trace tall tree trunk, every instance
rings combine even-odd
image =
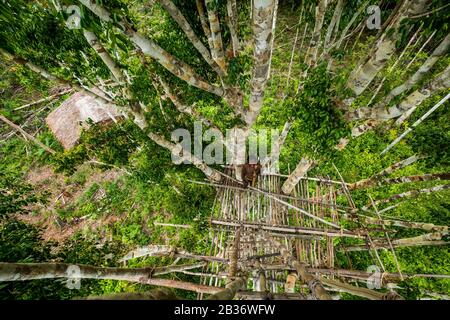
[[[375,201],[375,205],[384,204],[400,199],[407,197],[416,197],[422,194],[437,192],[443,191],[450,188],[450,184],[446,184],[448,185],[441,185],[430,188],[418,190],[413,190],[391,196],[386,199]],[[362,210],[367,210],[369,207],[369,205],[362,207]]]
[[[217,63],[213,60],[209,51],[203,44],[197,36],[192,28],[189,23],[180,11],[171,0],[159,0],[161,4],[165,9],[178,24],[184,32],[193,45],[198,51],[202,56],[207,63],[214,69],[219,76],[223,77],[224,73]]]
[[[238,35],[238,26],[237,9],[237,5],[236,0],[227,0],[228,27],[229,27],[232,44],[233,53],[233,57],[237,56],[240,49],[240,45]]]
[[[240,290],[246,285],[246,281],[245,278],[240,277],[235,280],[228,284],[227,284],[225,289],[217,288],[217,289],[222,290],[210,296],[207,300],[231,300],[235,297],[236,293]]]
[[[440,226],[429,223],[416,222],[412,222],[408,221],[387,219],[382,220],[378,218],[364,216],[360,214],[356,216],[352,216],[344,213],[341,217],[356,222],[361,222],[365,224],[382,225],[380,226],[398,227],[410,229],[419,229],[424,230],[430,232],[430,231],[441,232],[448,232],[448,226]]]
[[[230,260],[224,258],[220,258],[212,256],[199,255],[190,253],[171,246],[165,245],[147,245],[149,246],[140,247],[130,252],[123,257],[119,262],[125,262],[135,258],[146,257],[159,257],[172,255],[179,258],[196,260],[214,262],[226,263]]]
[[[317,63],[318,51],[320,46],[321,34],[322,29],[328,2],[328,0],[320,0],[316,8],[315,23],[314,29],[311,40],[309,49],[306,56],[305,63],[308,67],[314,67]]]
[[[355,95],[360,95],[369,85],[378,73],[386,64],[395,52],[395,45],[400,36],[399,26],[402,21],[410,16],[424,12],[427,8],[429,0],[414,0],[412,1],[407,1],[398,16],[387,29],[376,44],[375,49],[372,54],[364,64],[356,68],[352,73],[348,81],[347,86],[352,89]]]
[[[121,27],[125,30],[124,33],[134,44],[142,50],[142,52],[156,60],[169,71],[182,80],[186,81],[188,84],[203,90],[210,92],[219,96],[223,96],[224,92],[222,88],[209,84],[198,76],[191,67],[176,58],[164,50],[151,40],[134,30],[128,25],[121,23]],[[92,0],[80,0],[80,2],[101,19],[106,22],[113,22],[110,13],[103,7],[97,4]]]
[[[377,184],[380,179],[392,173],[397,170],[401,169],[414,163],[420,159],[417,155],[413,155],[413,156],[396,163],[384,169],[380,172],[369,178],[358,181],[359,182],[352,183],[347,186],[349,190],[353,190],[357,189],[366,188]]]
[[[100,42],[97,37],[93,32],[86,30],[82,30],[85,38],[89,44],[96,52],[104,63],[112,73],[116,81],[121,84],[126,84],[126,79],[124,75],[121,70],[104,47]]]
[[[331,20],[329,25],[328,26],[323,45],[324,49],[324,53],[328,52],[332,34],[333,34],[333,30],[335,30],[338,28],[337,23],[341,18],[342,13],[344,6],[345,0],[338,0]]]
[[[422,88],[416,90],[405,98],[397,105],[387,109],[383,106],[377,107],[362,107],[355,110],[348,111],[346,114],[346,120],[373,119],[384,121],[399,117],[411,110],[415,110],[419,106],[427,99],[437,92],[446,89],[450,87],[450,65],[440,74],[431,81],[422,86]]]
[[[281,254],[286,261],[289,261],[292,266],[296,271],[299,277],[303,283],[307,284],[312,293],[317,299],[322,300],[331,300],[330,296],[324,288],[320,280],[309,273],[306,269],[304,265],[297,260],[293,258],[291,254],[285,246],[277,242],[274,242],[274,245],[279,249]]]
[[[197,12],[198,10],[199,17],[204,33],[207,38],[210,50],[212,51],[213,49],[213,44],[211,35],[211,31],[208,23],[206,17],[204,9],[203,0],[196,0]]]
[[[383,98],[380,102],[375,105],[374,108],[383,108],[387,106],[392,100],[394,98],[398,96],[412,88],[417,83],[422,80],[425,75],[430,72],[430,71],[438,60],[447,53],[450,46],[450,32],[440,44],[432,53],[428,58],[416,72],[404,83],[391,90],[389,94]]]
[[[212,42],[213,47],[211,49],[212,57],[216,62],[225,74],[227,69],[226,64],[224,51],[222,38],[219,18],[218,11],[216,7],[218,4],[213,0],[205,0],[208,17],[210,25],[211,36]]]
[[[173,288],[203,293],[213,294],[221,290],[220,288],[173,280],[152,278],[153,273],[159,269],[155,268],[114,268],[98,267],[86,265],[77,265],[61,263],[0,263],[0,281],[20,281],[42,279],[69,278],[82,279],[98,279],[115,280],[133,282],[144,284]]]
[[[250,85],[251,87],[251,94],[249,104],[249,109],[245,116],[247,125],[250,128],[256,120],[260,112],[263,105],[264,93],[270,74],[270,63],[272,40],[274,36],[274,24],[276,4],[276,0],[253,0],[253,20],[252,24],[254,44],[253,63],[253,71]]]
[[[439,245],[446,245],[449,243],[441,239],[447,234],[446,233],[435,233],[430,233],[414,237],[409,238],[397,239],[392,239],[392,247],[406,247],[423,246],[432,245],[430,246]],[[343,251],[347,252],[362,251],[368,250],[374,247],[370,248],[365,245],[356,245],[354,246],[344,247]],[[389,249],[390,245],[386,242],[375,240],[373,244],[376,249]]]
[[[291,193],[302,177],[304,177],[311,167],[314,166],[314,161],[313,161],[307,157],[303,157],[295,169],[289,176],[287,180],[283,183],[282,189],[283,193],[287,195],[291,194]]]
[[[383,293],[373,290],[366,288],[358,287],[336,280],[322,278],[322,282],[328,286],[336,288],[353,295],[362,297],[366,298],[370,300],[403,300],[403,298],[397,294],[389,292],[390,293]]]
[[[292,124],[291,122],[286,122],[280,135],[275,143],[272,147],[271,153],[264,159],[261,162],[262,167],[268,172],[273,173],[278,173],[278,162],[282,147],[283,146],[288,134]]]
[[[393,147],[397,144],[408,134],[413,131],[413,129],[419,125],[421,123],[427,118],[436,110],[447,101],[450,99],[450,93],[448,93],[444,98],[440,100],[437,104],[426,113],[410,127],[397,138],[387,147],[382,151],[380,155],[384,155],[386,153]]]

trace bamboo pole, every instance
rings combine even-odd
[[[403,300],[403,298],[394,292],[384,293],[379,292],[365,288],[361,287],[356,287],[352,285],[335,280],[325,278],[321,276],[321,281],[326,285],[332,287],[337,288],[346,292],[357,296],[364,297],[371,300]]]
[[[211,225],[217,225],[237,228],[242,227],[251,229],[262,230],[266,231],[273,232],[289,234],[307,234],[327,236],[334,237],[345,237],[363,239],[365,238],[365,235],[352,232],[331,229],[331,230],[324,229],[312,228],[293,226],[283,226],[272,224],[249,222],[242,222],[238,221],[213,219],[211,221]]]

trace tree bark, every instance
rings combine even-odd
[[[121,23],[122,30],[127,37],[138,47],[142,50],[143,53],[148,55],[157,61],[169,71],[182,80],[193,86],[198,88],[223,97],[224,92],[222,88],[210,84],[206,82],[197,75],[192,68],[185,63],[179,60],[164,50],[151,40],[134,30],[129,26],[123,23]],[[106,22],[113,22],[109,12],[103,7],[97,4],[92,0],[80,0],[80,2],[101,19]]]
[[[93,48],[104,63],[111,72],[114,77],[115,81],[122,85],[126,83],[126,79],[122,71],[118,66],[104,47],[99,41],[96,35],[92,32],[84,29],[83,34],[89,45]]]
[[[408,197],[416,197],[422,194],[435,192],[439,192],[450,188],[450,184],[446,184],[448,185],[441,185],[430,188],[418,190],[413,190],[405,192],[400,194],[394,195],[386,199],[375,201],[375,205],[384,204],[388,203],[392,201]],[[369,206],[370,205],[367,205],[362,208],[362,210],[367,210]]]
[[[321,37],[321,33],[328,2],[328,0],[320,0],[316,8],[315,24],[313,33],[311,39],[310,46],[307,53],[306,57],[305,62],[308,67],[314,67],[317,63],[318,49],[319,51]]]
[[[225,74],[227,69],[223,46],[220,24],[218,13],[216,6],[217,4],[212,0],[205,0],[208,17],[210,25],[211,36],[212,42],[213,47],[211,48],[212,56],[213,60],[217,63]]]
[[[376,292],[377,291],[366,288],[360,287],[356,287],[352,285],[338,281],[339,280],[326,279],[322,277],[322,282],[327,285],[331,287],[337,288],[342,290],[345,292],[358,296],[366,298],[370,300],[403,300],[403,298],[397,294]]]
[[[231,300],[235,297],[236,293],[240,290],[245,286],[246,282],[245,278],[237,278],[237,279],[228,284],[227,284],[225,289],[218,288],[216,289],[222,290],[210,296],[207,300]]]
[[[276,7],[276,0],[254,0],[253,13],[253,20],[252,25],[254,42],[253,65],[253,71],[250,85],[251,89],[251,94],[249,104],[249,109],[245,116],[246,123],[249,128],[254,124],[260,112],[263,105],[264,93],[270,74],[270,68],[272,45],[272,39],[274,36],[274,23]]]
[[[315,163],[307,157],[303,157],[301,161],[299,163],[294,171],[290,174],[288,178],[284,183],[282,187],[282,192],[287,195],[290,195],[291,193],[302,177],[304,177],[309,170],[313,167]]]
[[[240,49],[240,46],[237,29],[238,31],[237,9],[237,5],[236,0],[227,0],[228,25],[230,32],[231,39],[232,41],[233,57],[237,56]]]
[[[392,100],[394,98],[409,90],[420,81],[421,81],[426,74],[430,72],[430,71],[439,59],[447,53],[450,46],[450,32],[440,44],[432,53],[428,58],[422,65],[406,82],[399,86],[391,90],[389,94],[383,98],[380,102],[375,105],[374,108],[383,108],[387,106]]]
[[[414,155],[410,157],[394,164],[384,169],[380,172],[369,178],[361,180],[357,182],[349,184],[347,186],[349,190],[353,190],[363,188],[369,187],[376,184],[381,178],[390,174],[395,171],[410,165],[420,159],[417,155]]]
[[[165,256],[174,255],[172,256],[188,259],[213,262],[228,263],[228,259],[209,256],[200,255],[189,253],[183,250],[178,249],[174,247],[166,245],[147,245],[149,246],[140,247],[130,252],[118,261],[125,262],[132,259],[137,258],[149,256],[151,257],[160,256]]]
[[[409,2],[399,11],[401,11],[396,19],[392,23],[391,27],[387,29],[376,44],[375,49],[372,54],[364,64],[354,70],[350,76],[347,86],[353,91],[355,95],[360,95],[369,85],[378,73],[386,64],[395,52],[395,45],[400,36],[399,28],[402,21],[410,16],[422,13],[427,9],[428,0],[414,0]]]
[[[345,117],[349,120],[372,119],[383,121],[399,117],[407,113],[411,113],[428,98],[438,91],[446,89],[450,87],[450,66],[432,80],[422,86],[422,88],[416,90],[409,95],[398,104],[387,109],[383,106],[375,107],[362,107],[355,110],[348,111]]]
[[[205,61],[211,66],[220,77],[224,77],[224,72],[214,60],[213,60],[209,51],[203,44],[199,39],[192,28],[189,23],[180,11],[171,0],[159,0],[161,4],[170,15],[178,24],[184,32],[193,45],[198,51],[202,56]]]
[[[414,237],[409,238],[397,239],[392,239],[392,245],[395,249],[395,247],[408,247],[421,246],[446,245],[450,243],[442,240],[446,233],[435,232],[437,233],[430,233]],[[343,248],[343,251],[346,252],[361,251],[375,249],[389,249],[390,245],[386,242],[378,240],[374,240],[372,248],[365,245],[358,245],[346,247]]]
[[[406,135],[413,131],[413,129],[419,125],[421,123],[427,118],[450,98],[450,93],[448,93],[448,94],[426,113],[410,127],[397,138],[387,147],[382,151],[380,155],[383,155],[402,140]]]
[[[278,247],[283,257],[286,261],[290,261],[290,263],[297,273],[302,282],[308,285],[313,295],[320,300],[331,300],[331,296],[327,293],[319,279],[315,277],[306,270],[304,265],[298,261],[292,258],[292,256],[285,246],[277,242],[273,243]]]
[[[329,48],[330,43],[332,34],[333,34],[333,30],[337,29],[338,27],[338,22],[341,18],[342,13],[345,1],[346,0],[338,0],[331,20],[329,25],[325,36],[323,45],[324,47],[324,53],[327,53]]]
[[[157,268],[114,268],[98,267],[86,265],[76,265],[61,263],[29,263],[25,264],[17,263],[0,263],[0,281],[20,281],[42,279],[67,278],[84,279],[98,279],[115,280],[133,282],[144,284],[173,288],[203,293],[213,294],[221,290],[219,288],[173,280],[152,278],[153,272],[157,271]],[[74,269],[77,274],[72,274]]]
[[[261,162],[262,167],[267,169],[268,171],[269,172],[274,173],[278,173],[278,167],[276,162],[278,161],[281,151],[282,146],[283,146],[288,134],[292,124],[291,122],[286,122],[281,133],[276,142],[273,146],[270,155],[269,155],[264,159]]]
[[[346,214],[341,215],[342,218],[357,222],[362,222],[365,224],[370,224],[386,226],[392,227],[392,226],[411,229],[419,229],[424,230],[430,232],[430,231],[443,232],[448,232],[448,226],[440,226],[429,223],[417,222],[413,222],[400,220],[386,219],[380,219],[372,217],[364,216],[360,214],[356,216],[353,216]]]

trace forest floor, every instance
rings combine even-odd
[[[48,199],[45,203],[40,203],[29,205],[27,209],[34,213],[28,215],[18,214],[14,216],[19,220],[34,225],[42,230],[42,238],[46,241],[54,241],[62,243],[80,231],[85,234],[99,232],[106,226],[111,226],[121,220],[124,216],[103,216],[95,220],[91,220],[89,215],[81,217],[73,216],[64,217],[61,213],[73,208],[82,201],[86,191],[98,186],[95,191],[91,196],[89,200],[93,202],[98,201],[106,196],[105,190],[101,186],[103,183],[117,181],[123,174],[123,172],[115,169],[103,171],[93,169],[88,165],[84,165],[79,167],[75,174],[69,178],[59,173],[55,173],[50,166],[46,166],[34,168],[27,174],[26,181],[37,190],[47,195]]]

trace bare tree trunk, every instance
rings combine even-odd
[[[427,9],[428,0],[416,0],[412,1],[408,1],[406,5],[401,9],[397,18],[392,21],[391,27],[387,29],[376,44],[376,47],[369,58],[364,64],[353,71],[348,81],[347,85],[356,95],[360,95],[368,86],[379,72],[386,64],[395,52],[395,44],[400,36],[399,28],[401,21],[413,15],[419,14],[423,12]]]
[[[231,300],[235,297],[236,293],[240,290],[246,285],[246,281],[245,278],[237,278],[237,279],[228,284],[227,284],[225,289],[217,288],[217,289],[222,290],[210,296],[207,300]]]
[[[160,256],[166,256],[173,255],[180,258],[197,260],[204,261],[211,261],[216,262],[227,263],[229,259],[219,258],[217,257],[200,255],[189,253],[171,246],[165,245],[147,245],[149,246],[140,247],[130,252],[118,261],[125,262],[132,259],[137,258],[149,256],[151,257]]]
[[[450,65],[444,72],[437,76],[434,80],[429,83],[425,85],[419,90],[419,89],[415,91],[407,97],[400,103],[399,108],[404,111],[400,117],[396,120],[395,124],[398,125],[402,124],[405,120],[409,118],[419,105],[437,91],[447,89],[450,85]]]
[[[166,96],[161,99],[163,99],[167,97],[171,100],[174,105],[179,112],[188,114],[189,115],[196,119],[200,120],[203,124],[209,127],[218,128],[208,119],[207,119],[191,106],[188,106],[182,103],[179,99],[172,91],[168,84],[163,80],[160,77],[159,80],[164,90],[165,95]]]
[[[409,183],[411,182],[424,181],[433,181],[446,180],[450,180],[450,173],[435,173],[433,174],[415,175],[396,178],[384,179],[382,182],[386,184]]]
[[[435,64],[441,57],[445,55],[448,50],[450,46],[450,34],[448,34],[440,44],[422,65],[406,82],[399,86],[395,88],[386,96],[378,103],[373,108],[383,108],[389,104],[392,100],[394,98],[398,96],[412,88],[416,84],[423,79],[424,76],[432,69]]]
[[[224,77],[224,72],[218,64],[213,60],[209,51],[203,44],[199,39],[192,28],[189,23],[179,10],[171,0],[159,0],[161,4],[165,9],[178,24],[184,32],[193,45],[198,51],[202,56],[207,63],[213,68],[220,77]]]
[[[92,32],[87,30],[82,30],[85,38],[89,44],[96,52],[104,63],[114,76],[115,81],[122,85],[126,83],[126,79],[122,71],[118,66],[104,47],[99,41],[96,35]]]
[[[315,24],[309,48],[306,57],[305,62],[308,67],[314,67],[317,63],[318,49],[319,51],[321,37],[321,33],[328,2],[328,0],[319,0],[317,7],[316,6]]]
[[[395,171],[410,165],[420,159],[417,155],[414,155],[410,157],[392,165],[387,168],[383,169],[382,171],[371,177],[366,179],[364,179],[354,183],[348,184],[348,189],[351,190],[369,187],[376,184],[381,178],[390,174]]]
[[[320,280],[308,272],[305,268],[303,264],[296,260],[292,258],[292,256],[285,246],[277,242],[274,242],[275,246],[277,246],[281,253],[281,254],[286,261],[290,261],[290,263],[296,270],[299,277],[303,283],[307,284],[311,291],[314,296],[321,300],[331,300],[330,296],[324,288]]]
[[[366,0],[358,9],[354,14],[349,22],[343,30],[341,35],[339,39],[334,46],[337,48],[335,49],[340,49],[341,46],[344,39],[346,38],[347,34],[352,26],[355,22],[361,13],[366,10],[367,5],[369,1],[370,0]]]
[[[409,111],[414,110],[424,101],[438,91],[446,89],[450,86],[450,65],[440,74],[420,88],[410,94],[397,105],[387,109],[383,106],[375,108],[369,107],[362,107],[355,110],[349,111],[345,114],[348,120],[367,119],[372,119],[384,121],[402,116]]]
[[[148,55],[160,63],[164,67],[179,78],[187,82],[188,84],[203,90],[210,92],[219,96],[223,96],[224,92],[222,88],[209,84],[199,77],[190,66],[174,57],[164,50],[151,40],[134,30],[129,26],[121,22],[121,27],[125,30],[124,33],[134,44],[142,50],[142,52]],[[80,0],[80,2],[101,19],[106,22],[111,22],[112,20],[110,13],[103,7],[97,4],[92,0]]]
[[[416,127],[435,111],[438,108],[446,102],[450,97],[450,93],[449,93],[442,99],[432,108],[426,113],[410,127],[403,133],[397,138],[387,147],[382,152],[380,155],[384,155],[387,152],[393,147],[397,144],[408,134]]]
[[[222,179],[221,174],[216,170],[206,165],[204,161],[198,158],[194,155],[181,149],[183,148],[179,145],[166,140],[163,136],[151,132],[147,134],[149,138],[162,147],[168,149],[171,153],[179,156],[183,161],[187,161],[192,164],[199,169],[210,179],[219,183]]]
[[[208,17],[210,25],[211,36],[212,42],[213,47],[211,49],[213,61],[214,59],[225,74],[227,69],[225,58],[222,39],[220,24],[218,13],[216,8],[217,4],[214,0],[205,0]]]
[[[208,23],[206,19],[206,16],[204,11],[203,0],[196,0],[197,10],[199,14],[199,18],[205,35],[207,38],[210,50],[213,50],[213,44],[211,35],[211,31]]]
[[[288,178],[284,183],[282,187],[283,194],[290,195],[291,193],[302,177],[304,177],[306,174],[311,168],[316,163],[307,157],[303,157],[299,163],[294,171],[290,174]]]
[[[330,42],[332,34],[333,34],[333,30],[337,30],[337,23],[341,18],[342,13],[345,1],[346,0],[338,0],[331,20],[326,33],[323,45],[324,47],[324,53],[328,52]]]
[[[84,30],[84,35],[87,41],[100,57],[104,63],[113,75],[113,77],[118,84],[122,86],[122,92],[125,98],[132,104],[133,98],[132,94],[129,88],[130,83],[126,76],[113,59],[106,49],[102,44],[94,33],[86,30]],[[133,104],[128,112],[134,115],[134,122],[141,128],[143,129],[147,127],[147,123],[141,109],[142,109],[140,102]]]
[[[126,281],[144,284],[174,288],[202,293],[213,294],[221,290],[219,288],[173,280],[152,278],[153,273],[158,268],[115,268],[97,267],[85,265],[76,265],[61,263],[30,263],[26,264],[16,263],[0,263],[0,281],[20,281],[40,279],[44,279],[67,278],[72,279],[99,279]]]
[[[438,233],[430,233],[414,237],[409,238],[397,239],[392,239],[392,247],[403,247],[426,246],[445,245],[450,244],[442,239],[447,233]],[[374,248],[377,249],[389,249],[390,245],[386,242],[378,240],[375,240],[373,244],[374,245],[371,249],[365,245],[358,245],[346,247],[343,248],[343,251],[348,252],[369,250]]]
[[[358,216],[354,216],[343,214],[341,216],[342,218],[357,222],[362,222],[365,224],[372,224],[377,225],[388,226],[392,227],[392,226],[411,229],[419,229],[427,231],[448,232],[448,226],[440,226],[429,223],[416,222],[404,221],[403,220],[381,219],[365,216],[359,214]]]
[[[233,57],[236,57],[240,49],[240,45],[238,36],[237,27],[238,29],[237,10],[237,5],[236,0],[227,0],[228,26],[230,30],[231,39],[232,41]]]
[[[450,184],[446,184],[448,185],[441,185],[430,188],[418,190],[413,190],[405,192],[400,194],[394,195],[386,199],[375,201],[375,205],[384,204],[388,203],[392,201],[407,197],[415,197],[420,195],[421,194],[436,192],[439,192],[450,188]],[[368,209],[368,205],[362,208],[363,210],[367,210]]]
[[[251,82],[251,93],[249,105],[249,109],[245,117],[247,125],[250,128],[256,120],[263,105],[264,93],[269,76],[272,44],[272,39],[274,36],[274,24],[276,4],[276,0],[253,0],[253,20],[252,24],[254,41],[253,66],[253,70]]]

